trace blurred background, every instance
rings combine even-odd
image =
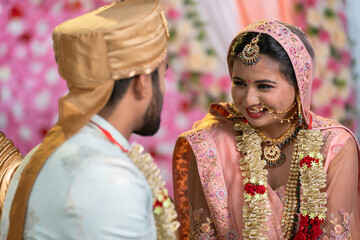
[[[184,0],[162,0],[170,28],[169,55],[168,60],[170,67],[167,73],[167,90],[165,98],[160,131],[152,138],[133,136],[131,141],[143,144],[146,150],[152,154],[160,168],[172,193],[171,160],[172,152],[177,136],[183,132],[191,129],[193,123],[205,116],[210,102],[230,101],[230,88],[231,82],[227,71],[226,60],[227,49],[233,37],[243,28],[254,21],[264,19],[274,19],[294,24],[302,28],[311,38],[317,57],[317,70],[313,86],[313,99],[312,110],[320,115],[337,120],[358,134],[358,113],[360,105],[358,76],[360,72],[360,43],[358,34],[360,30],[360,1],[354,0]],[[65,20],[75,17],[109,3],[105,0],[0,0],[0,131],[4,132],[8,138],[12,139],[23,155],[27,154],[33,147],[40,143],[51,126],[56,122],[58,116],[57,100],[67,92],[66,84],[58,74],[53,52],[51,34],[54,27]]]

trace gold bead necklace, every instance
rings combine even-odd
[[[286,187],[286,194],[285,198],[283,214],[281,222],[281,226],[283,230],[283,235],[284,239],[292,239],[293,236],[296,229],[296,222],[298,221],[296,213],[299,211],[300,203],[300,171],[297,147],[297,140],[295,140],[294,147],[292,155],[292,159],[288,181]]]

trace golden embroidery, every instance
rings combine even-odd
[[[334,213],[331,213],[331,217],[330,221],[331,225],[330,229],[327,228],[323,230],[324,232],[324,236],[320,239],[325,240],[347,240],[351,239],[350,228],[351,218],[350,214],[345,212],[341,207],[340,211],[341,215],[339,217],[335,217]]]
[[[190,203],[189,207],[190,209],[190,230],[189,239],[199,240],[206,239],[211,240],[215,240],[215,232],[213,222],[211,216],[205,219],[201,218],[204,211],[203,207],[197,210],[193,208]]]

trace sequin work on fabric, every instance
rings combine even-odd
[[[186,137],[192,148],[197,160],[197,164],[202,185],[207,201],[209,208],[214,219],[214,223],[218,234],[218,239],[234,240],[239,239],[236,232],[233,218],[230,213],[228,206],[228,194],[226,189],[224,176],[219,157],[214,141],[209,132],[204,129],[193,131],[188,135]]]

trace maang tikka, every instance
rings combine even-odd
[[[247,66],[251,66],[259,62],[260,57],[259,50],[260,50],[258,44],[261,33],[259,33],[256,37],[251,40],[251,42],[244,47],[243,51],[238,54],[239,59],[243,64]]]

